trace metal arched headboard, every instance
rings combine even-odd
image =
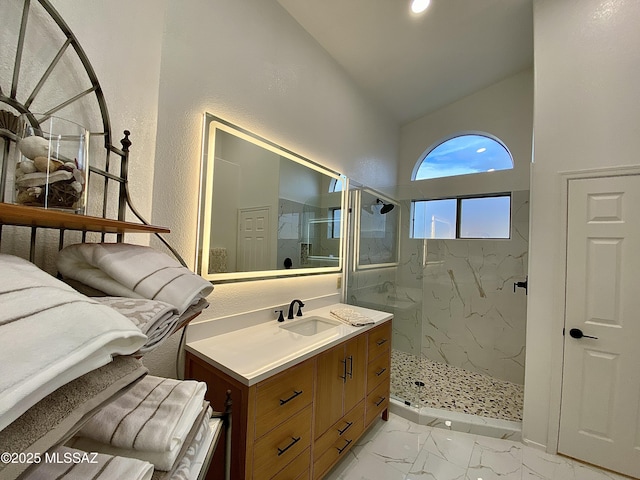
[[[5,32],[15,33],[11,40],[15,46],[15,50],[10,53],[11,47],[3,47],[2,51],[10,57],[1,59],[5,65],[13,65],[9,86],[0,83],[0,136],[4,141],[2,156],[2,168],[0,172],[0,201],[5,200],[10,150],[17,139],[18,115],[25,114],[33,126],[38,126],[40,122],[84,100],[91,99],[97,106],[100,118],[101,131],[91,132],[92,137],[100,136],[104,138],[105,157],[103,169],[91,164],[88,172],[91,178],[101,177],[104,184],[101,216],[108,219],[110,213],[109,196],[109,187],[113,181],[118,185],[117,208],[117,220],[125,221],[127,207],[144,225],[150,225],[132,204],[128,180],[128,165],[130,141],[129,132],[125,130],[120,149],[114,146],[109,115],[105,98],[100,83],[88,58],[73,32],[48,0],[3,0],[0,10],[4,9],[11,10],[20,18],[18,31],[12,32],[8,27]],[[59,31],[49,33],[56,34],[59,45],[56,53],[51,56],[49,64],[32,87],[23,91],[19,87],[25,64],[25,57],[29,36],[36,31],[28,28],[30,21],[39,23],[46,26],[52,20]],[[66,92],[41,114],[42,110],[33,110],[42,96],[43,89],[51,82],[56,82],[54,73],[63,61],[74,55],[82,67],[82,72],[75,72],[87,86],[79,91]],[[173,247],[159,234],[155,234],[180,262],[186,266],[185,262]],[[119,169],[118,173],[112,173],[111,154],[115,155],[119,161]],[[123,241],[123,234],[118,234],[117,241]],[[2,14],[3,19],[10,16]]]

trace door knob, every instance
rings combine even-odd
[[[575,328],[571,328],[569,332],[570,336],[573,338],[579,339],[584,337],[585,338],[597,339],[597,337],[585,335],[583,333],[580,329]]]

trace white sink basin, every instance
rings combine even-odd
[[[280,326],[281,328],[303,336],[312,336],[340,325],[340,322],[317,316],[314,316],[298,320],[293,320]]]

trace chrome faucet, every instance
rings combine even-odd
[[[302,316],[302,312],[301,308],[304,307],[304,303],[300,300],[299,299],[295,299],[290,303],[288,313],[287,319],[293,319],[294,317],[293,310],[296,303],[299,305],[298,311],[296,315],[297,316]]]

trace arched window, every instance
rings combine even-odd
[[[471,133],[458,135],[432,145],[426,152],[422,160],[417,163],[412,174],[412,180],[419,180],[430,179],[509,169],[513,168],[513,159],[507,147],[496,138],[484,133]]]
[[[339,192],[343,191],[345,186],[342,178],[332,178],[330,181],[328,193]]]
[[[341,234],[341,207],[329,207],[330,222],[327,230],[328,234],[328,238],[340,238]],[[329,193],[342,192],[345,188],[344,178],[332,178],[329,185]]]

